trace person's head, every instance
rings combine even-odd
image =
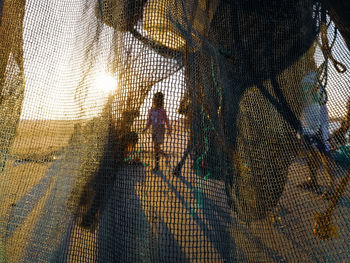
[[[154,94],[153,99],[153,108],[157,108],[159,109],[164,107],[164,96],[162,92],[158,92]]]

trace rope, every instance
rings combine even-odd
[[[334,214],[334,210],[340,199],[344,193],[348,184],[350,177],[350,167],[348,167],[348,172],[338,185],[332,197],[329,205],[327,209],[322,213],[318,213],[316,212],[314,216],[314,227],[313,231],[315,236],[317,236],[321,239],[323,240],[332,238],[337,236],[336,229],[334,225],[332,223],[332,215]]]
[[[206,123],[205,118],[207,115],[210,122],[210,117],[207,113],[204,108],[203,104],[202,102],[201,113],[201,123],[203,128],[205,149],[200,156],[196,159],[195,164],[197,177],[200,177],[201,170],[201,166],[203,170],[204,168],[204,159],[207,155],[209,151],[209,141],[207,136],[207,132],[211,130],[215,130],[213,126],[208,126]],[[197,199],[196,208],[201,207],[199,208],[203,208],[203,186],[204,182],[208,180],[211,174],[209,171],[202,179],[199,184],[199,189],[197,195]],[[216,90],[219,96],[219,107],[218,111],[222,110],[221,109],[222,101],[222,94],[219,88],[219,86],[217,80],[215,76],[214,68],[214,64],[212,60],[211,63],[211,73],[213,82],[216,88]],[[192,208],[191,210],[191,214],[192,216],[194,211]]]
[[[318,103],[321,105],[325,105],[328,101],[328,93],[326,89],[327,83],[328,85],[328,57],[325,57],[325,61],[319,66],[317,70],[318,72],[317,77],[317,81],[319,85],[319,91]]]
[[[327,37],[328,28],[326,22],[326,10],[324,9],[322,10],[321,19],[321,25],[320,29],[321,33],[321,37],[322,43],[321,48],[324,53],[332,62],[334,66],[338,73],[344,73],[346,70],[347,69],[345,65],[334,58],[334,57],[331,50],[334,44],[334,40],[332,44],[333,45],[329,45],[328,36]]]
[[[200,167],[204,168],[204,164],[203,161],[207,154],[209,150],[209,143],[207,135],[207,131],[215,129],[212,127],[208,127],[205,123],[205,116],[206,116],[203,105],[202,105],[201,109],[202,125],[203,127],[205,148],[204,152],[196,159],[195,163],[196,169],[196,173],[197,177],[200,177],[201,172],[201,168]],[[210,176],[210,172],[208,172],[203,178],[200,182],[199,185],[197,194],[197,201],[195,209],[199,208],[203,208],[203,197],[202,199],[203,193],[203,182],[207,181]],[[194,209],[191,209],[191,215],[193,215]]]

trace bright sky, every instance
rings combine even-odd
[[[93,15],[93,7],[87,13],[83,13],[84,6],[80,4],[73,5],[67,1],[45,1],[27,0],[24,37],[24,50],[26,85],[22,119],[65,119],[90,117],[91,113],[97,114],[97,109],[101,108],[111,89],[116,88],[116,79],[106,73],[106,69],[101,66],[107,64],[108,52],[112,43],[109,39],[103,42],[105,46],[94,53],[100,69],[95,67],[91,70],[90,79],[86,79],[81,83],[82,78],[89,65],[84,64],[85,60],[86,43],[92,39],[85,39],[90,36],[94,38],[93,24],[89,24],[89,18]],[[112,30],[104,26],[101,38],[111,38]],[[89,88],[84,90],[75,89],[80,84]],[[77,33],[77,28],[81,29],[82,34]],[[78,116],[78,112],[82,112],[82,116]],[[81,105],[77,102],[86,101]],[[99,47],[93,47],[94,51]],[[87,30],[90,34],[86,34]]]
[[[71,0],[53,1],[47,1],[27,0],[24,37],[24,50],[26,83],[25,96],[22,115],[22,119],[61,119],[84,118],[95,116],[100,112],[108,96],[118,85],[117,77],[110,74],[105,66],[111,58],[111,49],[113,44],[112,31],[107,25],[102,27],[99,41],[95,41],[91,49],[94,58],[86,59],[86,45],[95,37],[96,27],[94,9],[95,1],[87,1],[88,10],[85,1],[83,5],[78,1],[73,5]],[[350,93],[349,83],[350,77],[350,56],[348,51],[345,56],[343,51],[340,58],[339,51],[345,48],[344,44],[341,39],[335,45],[335,56],[349,67],[348,71],[342,75],[337,74],[331,64],[330,69],[330,76],[328,89],[329,101],[329,110],[332,117],[344,114],[346,100]],[[154,86],[141,110],[145,113],[151,104],[151,98],[155,91],[161,90],[165,92],[166,104],[170,116],[177,118],[176,109],[180,102],[180,94],[184,92],[183,71],[180,71],[169,79]],[[89,66],[85,61],[91,61],[95,62],[89,74],[87,74]],[[168,90],[167,82],[178,87],[175,89]],[[77,90],[78,84],[86,88]],[[83,75],[90,76],[82,81]],[[315,56],[320,58],[320,52]]]
[[[328,94],[328,100],[327,105],[329,112],[330,117],[337,117],[345,115],[346,110],[345,107],[347,100],[350,96],[350,53],[346,46],[344,41],[339,32],[338,33],[338,37],[332,50],[333,56],[347,67],[346,73],[341,74],[337,72],[331,61],[329,61],[328,74],[329,77],[328,82],[328,86],[326,87]],[[324,60],[321,52],[318,48],[315,54],[315,58],[318,65],[320,65]],[[331,26],[328,33],[328,37],[330,41],[333,39],[334,33],[334,27]]]

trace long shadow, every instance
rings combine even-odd
[[[91,185],[94,187],[95,193],[91,206],[83,218],[90,220],[90,224],[84,225],[79,217],[72,220],[66,227],[66,232],[62,239],[55,255],[53,262],[66,262],[71,258],[82,260],[90,258],[95,262],[131,262],[189,262],[174,237],[165,224],[161,224],[161,231],[165,234],[166,240],[156,238],[152,231],[141,202],[140,197],[136,191],[137,186],[142,187],[146,178],[146,171],[144,165],[129,165],[117,166],[113,164],[113,159],[110,155],[110,151],[114,144],[108,144],[105,149],[105,153],[98,172],[91,181]],[[93,242],[96,243],[88,245],[95,251],[89,251],[84,248],[83,251],[74,251],[81,249],[81,244],[77,244],[76,240],[82,239],[88,243]],[[90,237],[83,238],[87,231],[91,231]],[[164,250],[163,242],[167,244],[167,250]],[[142,194],[147,194],[146,189],[142,189]],[[70,247],[72,243],[75,247]],[[150,206],[153,204],[145,204]]]
[[[222,206],[220,206],[205,194],[201,195],[202,202],[203,206],[202,207],[204,214],[204,219],[200,218],[197,214],[192,212],[192,208],[190,206],[163,173],[157,173],[174,193],[184,206],[187,208],[188,212],[192,214],[193,218],[203,232],[208,238],[216,250],[221,255],[225,262],[247,262],[246,256],[245,256],[243,251],[237,246],[234,238],[228,229],[224,224],[225,223],[230,226],[236,227],[238,231],[242,232],[245,236],[245,237],[254,242],[256,246],[267,254],[276,262],[287,262],[287,260],[275,250],[268,247],[260,238],[253,235],[249,229],[245,227],[232,216],[225,200],[221,202]],[[190,189],[195,189],[191,182],[187,181],[183,177],[179,177],[180,181]],[[220,196],[224,199],[226,198],[224,190]],[[198,195],[193,195],[193,197],[198,203]],[[199,180],[203,180],[201,177]]]
[[[203,202],[203,207],[205,219],[210,223],[206,224],[203,219],[199,217],[198,213],[193,212],[193,209],[190,204],[187,203],[185,199],[181,194],[169,180],[161,171],[156,174],[162,178],[162,179],[175,194],[177,198],[184,206],[189,214],[191,214],[196,223],[212,245],[225,261],[226,262],[231,262],[236,261],[236,246],[234,241],[230,233],[227,228],[223,224],[222,218],[225,218],[227,222],[227,213],[222,211],[218,211],[217,206],[211,206],[210,209],[207,209],[208,201],[206,198]],[[184,182],[187,187],[192,190],[194,189],[190,183],[183,179],[180,181]],[[198,201],[194,195],[196,203]],[[219,216],[214,215],[216,214],[220,215],[220,219]]]
[[[135,190],[137,185],[142,185],[146,176],[146,172],[144,166],[130,166],[121,169],[118,173],[108,199],[100,219],[98,230],[98,243],[97,262],[150,262],[188,262],[188,261],[173,236],[163,223],[161,230],[166,235],[166,240],[158,239],[153,235],[152,230],[142,207],[141,201]],[[164,246],[160,245],[163,242],[168,244],[168,251],[163,250]]]
[[[181,247],[178,243],[166,224],[164,222],[160,222],[159,232],[163,234],[153,240],[153,246],[152,250],[153,252],[152,262],[168,262],[166,263],[179,262],[187,263],[191,262],[186,256],[181,249]]]
[[[147,234],[149,231],[149,226],[145,215],[142,209],[141,204],[135,191],[136,184],[145,180],[145,172],[142,167],[130,167],[123,168],[118,171],[114,181],[108,188],[103,201],[104,207],[99,219],[97,247],[98,247],[97,257],[96,262],[141,262],[145,260],[145,256],[150,253],[147,245]]]
[[[56,181],[43,207],[44,212],[37,220],[29,239],[30,243],[24,256],[25,262],[37,262],[37,260],[44,260],[50,262],[66,262],[72,259],[80,261],[92,260],[96,262],[173,262],[189,262],[174,237],[165,224],[161,224],[161,231],[166,234],[166,240],[158,239],[152,234],[150,226],[142,206],[140,198],[135,189],[138,185],[142,187],[146,177],[145,168],[141,165],[116,165],[113,153],[115,149],[115,139],[111,134],[106,142],[102,159],[98,172],[90,178],[89,186],[93,188],[95,193],[90,207],[83,217],[73,215],[67,208],[66,202],[73,187],[80,169],[80,158],[76,160],[67,154],[65,158],[55,162],[44,177],[44,182],[40,183],[40,193],[36,190],[36,203],[43,194],[44,188],[48,190],[48,178],[55,177]],[[88,219],[93,224],[82,225],[82,218]],[[79,152],[73,149],[68,149],[66,153]],[[164,250],[163,242],[168,245],[168,250]],[[146,194],[146,189],[142,189],[142,194]],[[32,207],[35,200],[30,201]],[[27,197],[23,202],[29,201]],[[43,247],[47,248],[43,252]]]
[[[229,223],[236,227],[238,231],[244,233],[245,237],[249,239],[254,242],[258,249],[264,251],[276,262],[287,262],[287,260],[275,250],[272,249],[266,246],[262,240],[262,239],[253,234],[249,229],[249,228],[244,225],[233,216],[227,211],[229,208],[225,211],[225,207],[220,207],[211,199],[206,195],[202,195],[203,203],[203,207],[205,207],[207,211],[217,211],[217,217],[213,220],[208,222],[226,221],[226,223]],[[277,227],[276,229],[281,233],[296,247],[301,251],[308,255],[308,253],[294,238],[281,228]],[[192,189],[192,184],[182,178],[180,179]],[[283,214],[288,212],[281,210],[279,215],[283,216]],[[313,259],[315,263],[318,260],[312,255],[310,255]],[[225,198],[226,196],[223,192],[221,197]],[[239,260],[242,260],[242,254],[239,254],[240,257]],[[222,200],[222,204],[226,204],[228,203]]]
[[[45,174],[36,185],[35,185],[19,200],[15,203],[12,204],[12,208],[10,212],[9,221],[7,227],[6,236],[11,237],[16,229],[23,224],[38,203],[43,197],[46,193],[52,181],[55,174],[53,170],[57,169],[57,164],[54,164]]]
[[[13,166],[21,164],[25,164],[31,162],[39,163],[43,164],[53,162],[49,167],[43,177],[39,181],[39,182],[30,188],[25,195],[22,196],[17,202],[12,204],[12,207],[10,211],[9,220],[6,231],[6,238],[11,237],[16,229],[23,224],[38,203],[43,197],[46,193],[55,175],[52,171],[59,170],[63,162],[59,161],[60,156],[64,155],[66,148],[63,148],[58,151],[54,151],[48,154],[37,160],[29,159],[18,159],[14,161]],[[57,160],[56,163],[52,161]]]
[[[73,183],[76,177],[75,171],[78,171],[80,161],[73,156],[67,156],[53,163],[51,167],[47,171],[41,183],[30,192],[34,195],[30,199],[24,198],[21,202],[29,201],[26,213],[29,215],[28,211],[33,208],[43,195],[49,188],[47,180],[57,178],[54,185],[51,190],[41,211],[42,212],[37,220],[36,219],[35,225],[28,238],[28,246],[26,249],[23,262],[37,262],[41,260],[48,262],[55,262],[55,258],[57,247],[57,237],[59,237],[63,234],[66,227],[69,222],[73,217],[66,209],[66,201],[72,189]],[[22,218],[22,221],[16,223],[21,224],[25,221]],[[66,152],[72,152],[72,148]]]

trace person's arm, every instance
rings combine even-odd
[[[169,124],[169,119],[168,119],[166,111],[164,109],[164,116],[165,122],[167,126],[168,130],[168,132],[170,135],[172,131],[170,123]]]
[[[146,126],[144,130],[142,131],[145,132],[149,129],[149,128],[151,124],[151,109],[148,114],[148,117]]]

